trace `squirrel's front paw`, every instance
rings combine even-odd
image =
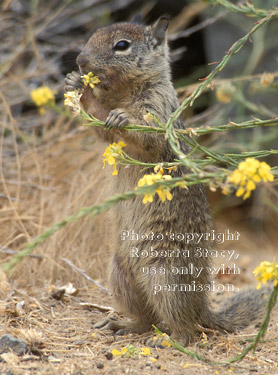
[[[73,72],[67,74],[65,80],[65,86],[64,88],[65,92],[72,91],[82,88],[82,80],[80,74],[77,72],[73,71]]]
[[[111,111],[110,112],[105,123],[105,127],[108,129],[115,128],[119,128],[125,125],[129,124],[129,120],[128,115],[124,110],[120,109],[115,109]]]

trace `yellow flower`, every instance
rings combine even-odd
[[[127,347],[123,347],[123,348],[120,349],[122,350],[112,349],[112,351],[111,351],[114,356],[117,357],[124,356],[127,352],[128,354],[129,349]]]
[[[145,348],[141,348],[141,353],[140,354],[145,356],[149,356],[151,354],[150,349],[151,348],[143,347]]]
[[[45,113],[44,106],[48,105],[49,104],[54,104],[55,100],[54,92],[48,87],[46,86],[42,86],[38,88],[31,91],[31,98],[35,104],[39,107],[40,113],[43,114]]]
[[[177,183],[176,181],[176,186],[177,186],[181,188],[186,188],[186,182],[184,181],[178,181]]]
[[[261,162],[259,167],[258,172],[259,177],[260,177],[265,181],[263,182],[272,181],[274,180],[274,176],[273,175],[270,171],[271,170],[270,166],[266,163],[265,162]]]
[[[250,197],[252,191],[256,189],[256,184],[262,180],[265,182],[274,180],[274,176],[271,172],[271,168],[267,163],[258,161],[254,158],[246,158],[243,162],[239,163],[238,168],[231,173],[227,178],[227,182],[238,186],[236,193],[237,197],[243,196],[243,199],[246,199]],[[223,194],[227,194],[228,190],[228,186],[225,186],[222,191]]]
[[[69,106],[71,107],[74,113],[79,114],[81,109],[80,104],[80,98],[83,95],[76,90],[74,91],[70,91],[64,94],[65,99],[64,101],[64,105]]]
[[[148,123],[152,121],[153,121],[153,115],[152,114],[148,112],[147,114],[143,116],[143,119]]]
[[[121,356],[121,351],[120,351],[116,349],[112,349],[112,351],[111,351],[113,355],[117,357]]]
[[[274,80],[274,74],[270,73],[264,73],[261,77],[260,84],[261,82],[261,85],[265,87],[271,85]]]
[[[153,174],[145,175],[138,181],[138,187],[141,187],[147,185],[151,185],[155,183],[158,180],[162,179],[162,174],[158,173],[157,174]]]
[[[147,185],[149,186],[154,184],[159,180],[171,180],[173,176],[167,175],[163,175],[163,169],[161,168],[159,172],[155,174],[144,175],[138,182],[138,187],[146,186]],[[154,196],[156,192],[163,203],[166,199],[171,201],[173,197],[171,193],[170,194],[170,189],[164,186],[159,186],[155,191],[155,192],[150,193],[146,193],[143,198],[143,204],[145,204],[148,202],[153,202],[153,196]]]
[[[37,106],[42,106],[54,101],[55,101],[55,97],[53,92],[49,87],[45,86],[42,86],[38,88],[31,91],[31,97]]]
[[[151,202],[149,203],[153,202],[153,195],[149,194],[145,194],[143,198],[143,204],[146,204],[147,202]]]
[[[162,202],[165,202],[166,198],[168,200],[172,200],[173,197],[169,190],[164,188],[165,189],[157,189],[156,191],[160,198]]]
[[[208,340],[207,336],[203,331],[202,334],[201,343],[204,344],[208,342]]]
[[[268,281],[273,281],[273,285],[276,286],[278,283],[278,265],[274,260],[271,264],[269,261],[262,261],[259,266],[254,269],[253,273],[259,282],[257,286],[257,290],[261,288],[261,283],[265,284]]]
[[[169,347],[172,345],[166,340],[162,340],[161,345],[165,347]]]
[[[100,81],[98,77],[96,76],[91,72],[87,73],[89,74],[85,74],[81,76],[83,84],[86,86],[88,86],[88,85],[92,88],[96,87],[94,86],[100,83]]]
[[[245,189],[242,187],[240,187],[236,192],[236,196],[238,197],[242,196],[245,192]]]
[[[175,171],[177,171],[178,167],[175,165],[171,167],[169,167],[166,169],[170,172]]]
[[[112,175],[117,175],[118,173],[117,167],[116,166],[117,162],[117,158],[122,155],[122,148],[126,146],[127,145],[123,142],[121,141],[117,143],[114,142],[107,147],[104,154],[102,155],[104,156],[103,163],[103,168],[105,167],[105,163],[108,162],[108,164],[113,166],[114,171],[113,171]]]
[[[164,170],[162,165],[164,165],[162,163],[157,165],[154,167],[154,172],[157,173],[159,172],[162,176],[164,172]]]
[[[125,347],[121,348],[121,350],[114,349],[111,351],[112,353],[115,357],[124,357],[133,358],[137,357],[140,358],[140,356],[149,356],[151,355],[150,348],[145,347],[143,348],[136,348],[132,345],[128,345]]]

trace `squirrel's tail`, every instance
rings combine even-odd
[[[205,325],[209,328],[225,332],[234,332],[242,329],[246,327],[250,324],[257,321],[258,322],[262,319],[266,312],[266,307],[268,300],[268,298],[272,290],[271,288],[263,288],[260,290],[248,290],[241,292],[225,301],[218,311],[209,311],[212,315],[209,320],[211,321]]]

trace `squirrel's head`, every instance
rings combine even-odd
[[[79,65],[81,73],[85,74],[91,72],[100,77],[101,82],[105,81],[108,87],[108,80],[118,79],[120,81],[126,78],[128,81],[138,78],[146,80],[152,77],[160,74],[169,72],[168,53],[166,34],[169,22],[166,17],[161,17],[152,26],[145,26],[137,22],[123,23],[116,23],[109,26],[97,29],[93,34],[87,43],[84,49],[77,58],[77,64]]]

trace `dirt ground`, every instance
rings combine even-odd
[[[277,347],[278,327],[277,320],[278,314],[277,310],[273,313],[270,325],[264,341],[258,345],[256,352],[246,356],[243,361],[225,366],[219,366],[195,360],[171,347],[155,348],[151,347],[149,355],[139,355],[143,348],[147,348],[146,341],[150,338],[155,336],[154,331],[141,335],[130,334],[125,336],[118,336],[109,331],[102,331],[93,328],[93,324],[103,318],[107,313],[91,306],[93,304],[110,308],[113,304],[110,296],[89,283],[78,290],[76,295],[66,295],[53,297],[53,292],[63,285],[49,285],[40,289],[32,287],[20,286],[20,282],[15,280],[11,285],[3,276],[1,284],[1,295],[6,297],[2,299],[0,307],[0,335],[7,333],[24,340],[28,345],[29,352],[22,356],[2,354],[6,363],[0,363],[0,374],[73,374],[77,375],[88,374],[192,374],[278,374],[278,352]],[[213,335],[209,334],[205,340],[201,335],[195,344],[187,349],[196,351],[208,361],[220,362],[236,357],[255,335],[258,327],[253,325],[239,333],[225,336],[218,334]],[[238,264],[243,271],[239,277],[232,276],[231,282],[240,288],[255,286],[251,273],[253,265],[262,257],[259,253],[256,261],[247,253],[243,253]],[[131,345],[138,351],[132,357],[118,356],[111,354],[114,349],[121,350]],[[227,297],[227,293],[212,294],[213,305],[216,309],[218,302]]]

